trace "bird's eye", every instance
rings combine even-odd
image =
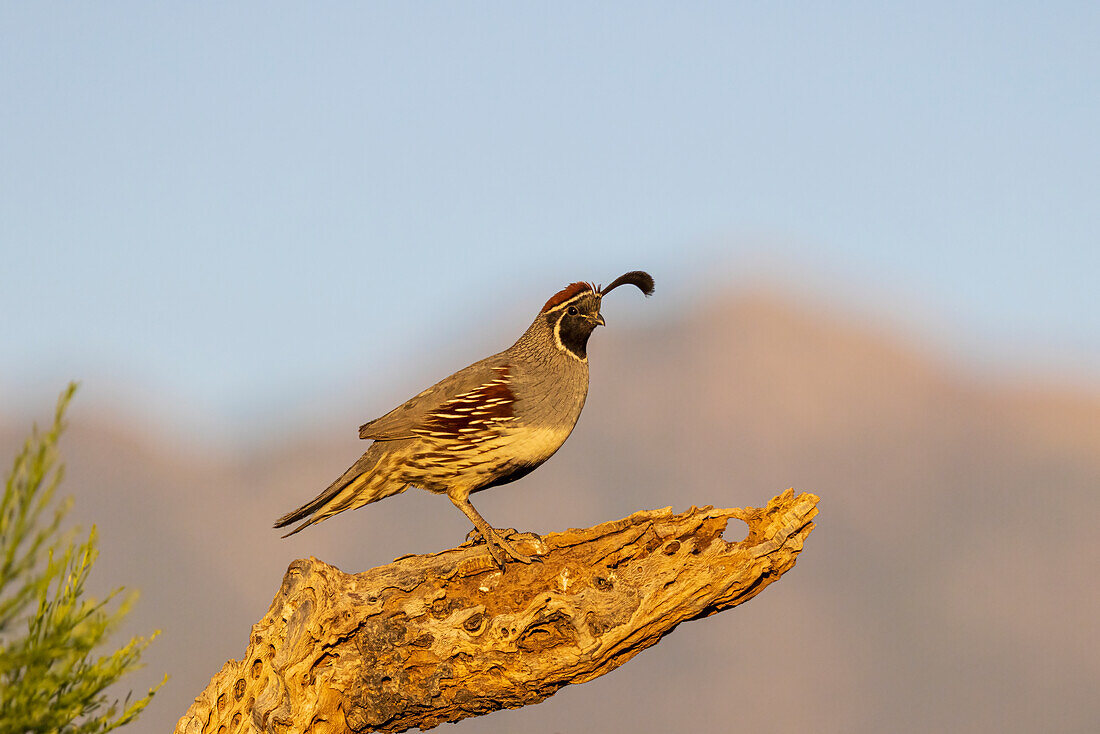
[[[576,315],[578,314],[578,310],[575,306],[571,306],[567,309],[567,313],[570,315]]]

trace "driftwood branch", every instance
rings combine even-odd
[[[813,523],[818,497],[788,490],[761,509],[692,509],[678,515],[666,510],[640,512],[618,521],[549,535],[511,534],[521,551],[539,555],[543,562],[497,569],[484,546],[468,544],[433,555],[408,557],[354,576],[315,559],[292,562],[266,616],[254,626],[244,660],[228,661],[175,727],[177,734],[233,734],[237,732],[309,732],[313,734],[397,732],[539,702],[567,684],[585,682],[616,668],[687,620],[705,617],[749,600],[793,566]],[[747,522],[749,533],[741,542],[728,542],[721,536],[731,518]]]

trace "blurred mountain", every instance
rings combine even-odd
[[[1100,677],[1100,531],[1100,390],[995,381],[912,346],[912,339],[818,304],[789,305],[780,295],[741,293],[717,298],[651,328],[600,330],[591,344],[592,383],[587,408],[572,438],[551,462],[519,483],[481,494],[475,503],[492,523],[542,532],[617,518],[642,508],[759,505],[789,485],[821,495],[820,517],[795,570],[745,607],[687,625],[624,667],[589,684],[564,689],[542,705],[461,722],[455,730],[497,732],[726,730],[763,732],[1096,731],[1100,723],[1095,687]],[[281,541],[270,526],[275,517],[311,498],[363,450],[354,429],[368,414],[359,395],[253,427],[249,440],[214,450],[172,428],[170,415],[147,420],[75,406],[63,451],[70,471],[62,491],[77,494],[76,518],[100,526],[103,547],[96,580],[102,590],[121,584],[142,590],[128,633],[162,630],[134,687],[173,675],[135,730],[167,732],[226,659],[243,654],[250,624],[263,616],[289,561],[312,554],[351,571],[461,542],[467,521],[444,500],[414,490]],[[395,376],[373,385],[398,400],[424,387]],[[0,445],[10,457],[24,427],[0,427]],[[470,353],[465,361],[441,366],[438,376],[484,355]]]

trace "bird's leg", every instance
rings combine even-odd
[[[474,525],[485,540],[489,552],[499,566],[503,569],[505,565],[505,559],[502,551],[515,560],[525,563],[531,563],[534,559],[517,551],[506,541],[499,534],[476,510],[469,501],[467,496],[458,497],[448,494],[452,502]]]

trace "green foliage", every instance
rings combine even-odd
[[[76,387],[71,383],[59,399],[52,428],[41,434],[36,426],[16,457],[0,503],[0,734],[96,734],[113,730],[137,718],[164,681],[138,700],[109,701],[104,691],[126,673],[140,667],[140,654],[154,638],[135,637],[122,647],[102,656],[94,655],[130,611],[135,595],[121,596],[121,588],[99,601],[85,596],[85,584],[98,554],[96,528],[92,528],[85,541],[77,541],[73,532],[60,533],[61,522],[72,505],[70,497],[53,504],[54,494],[65,473],[58,461],[57,443],[64,428],[63,415]]]

